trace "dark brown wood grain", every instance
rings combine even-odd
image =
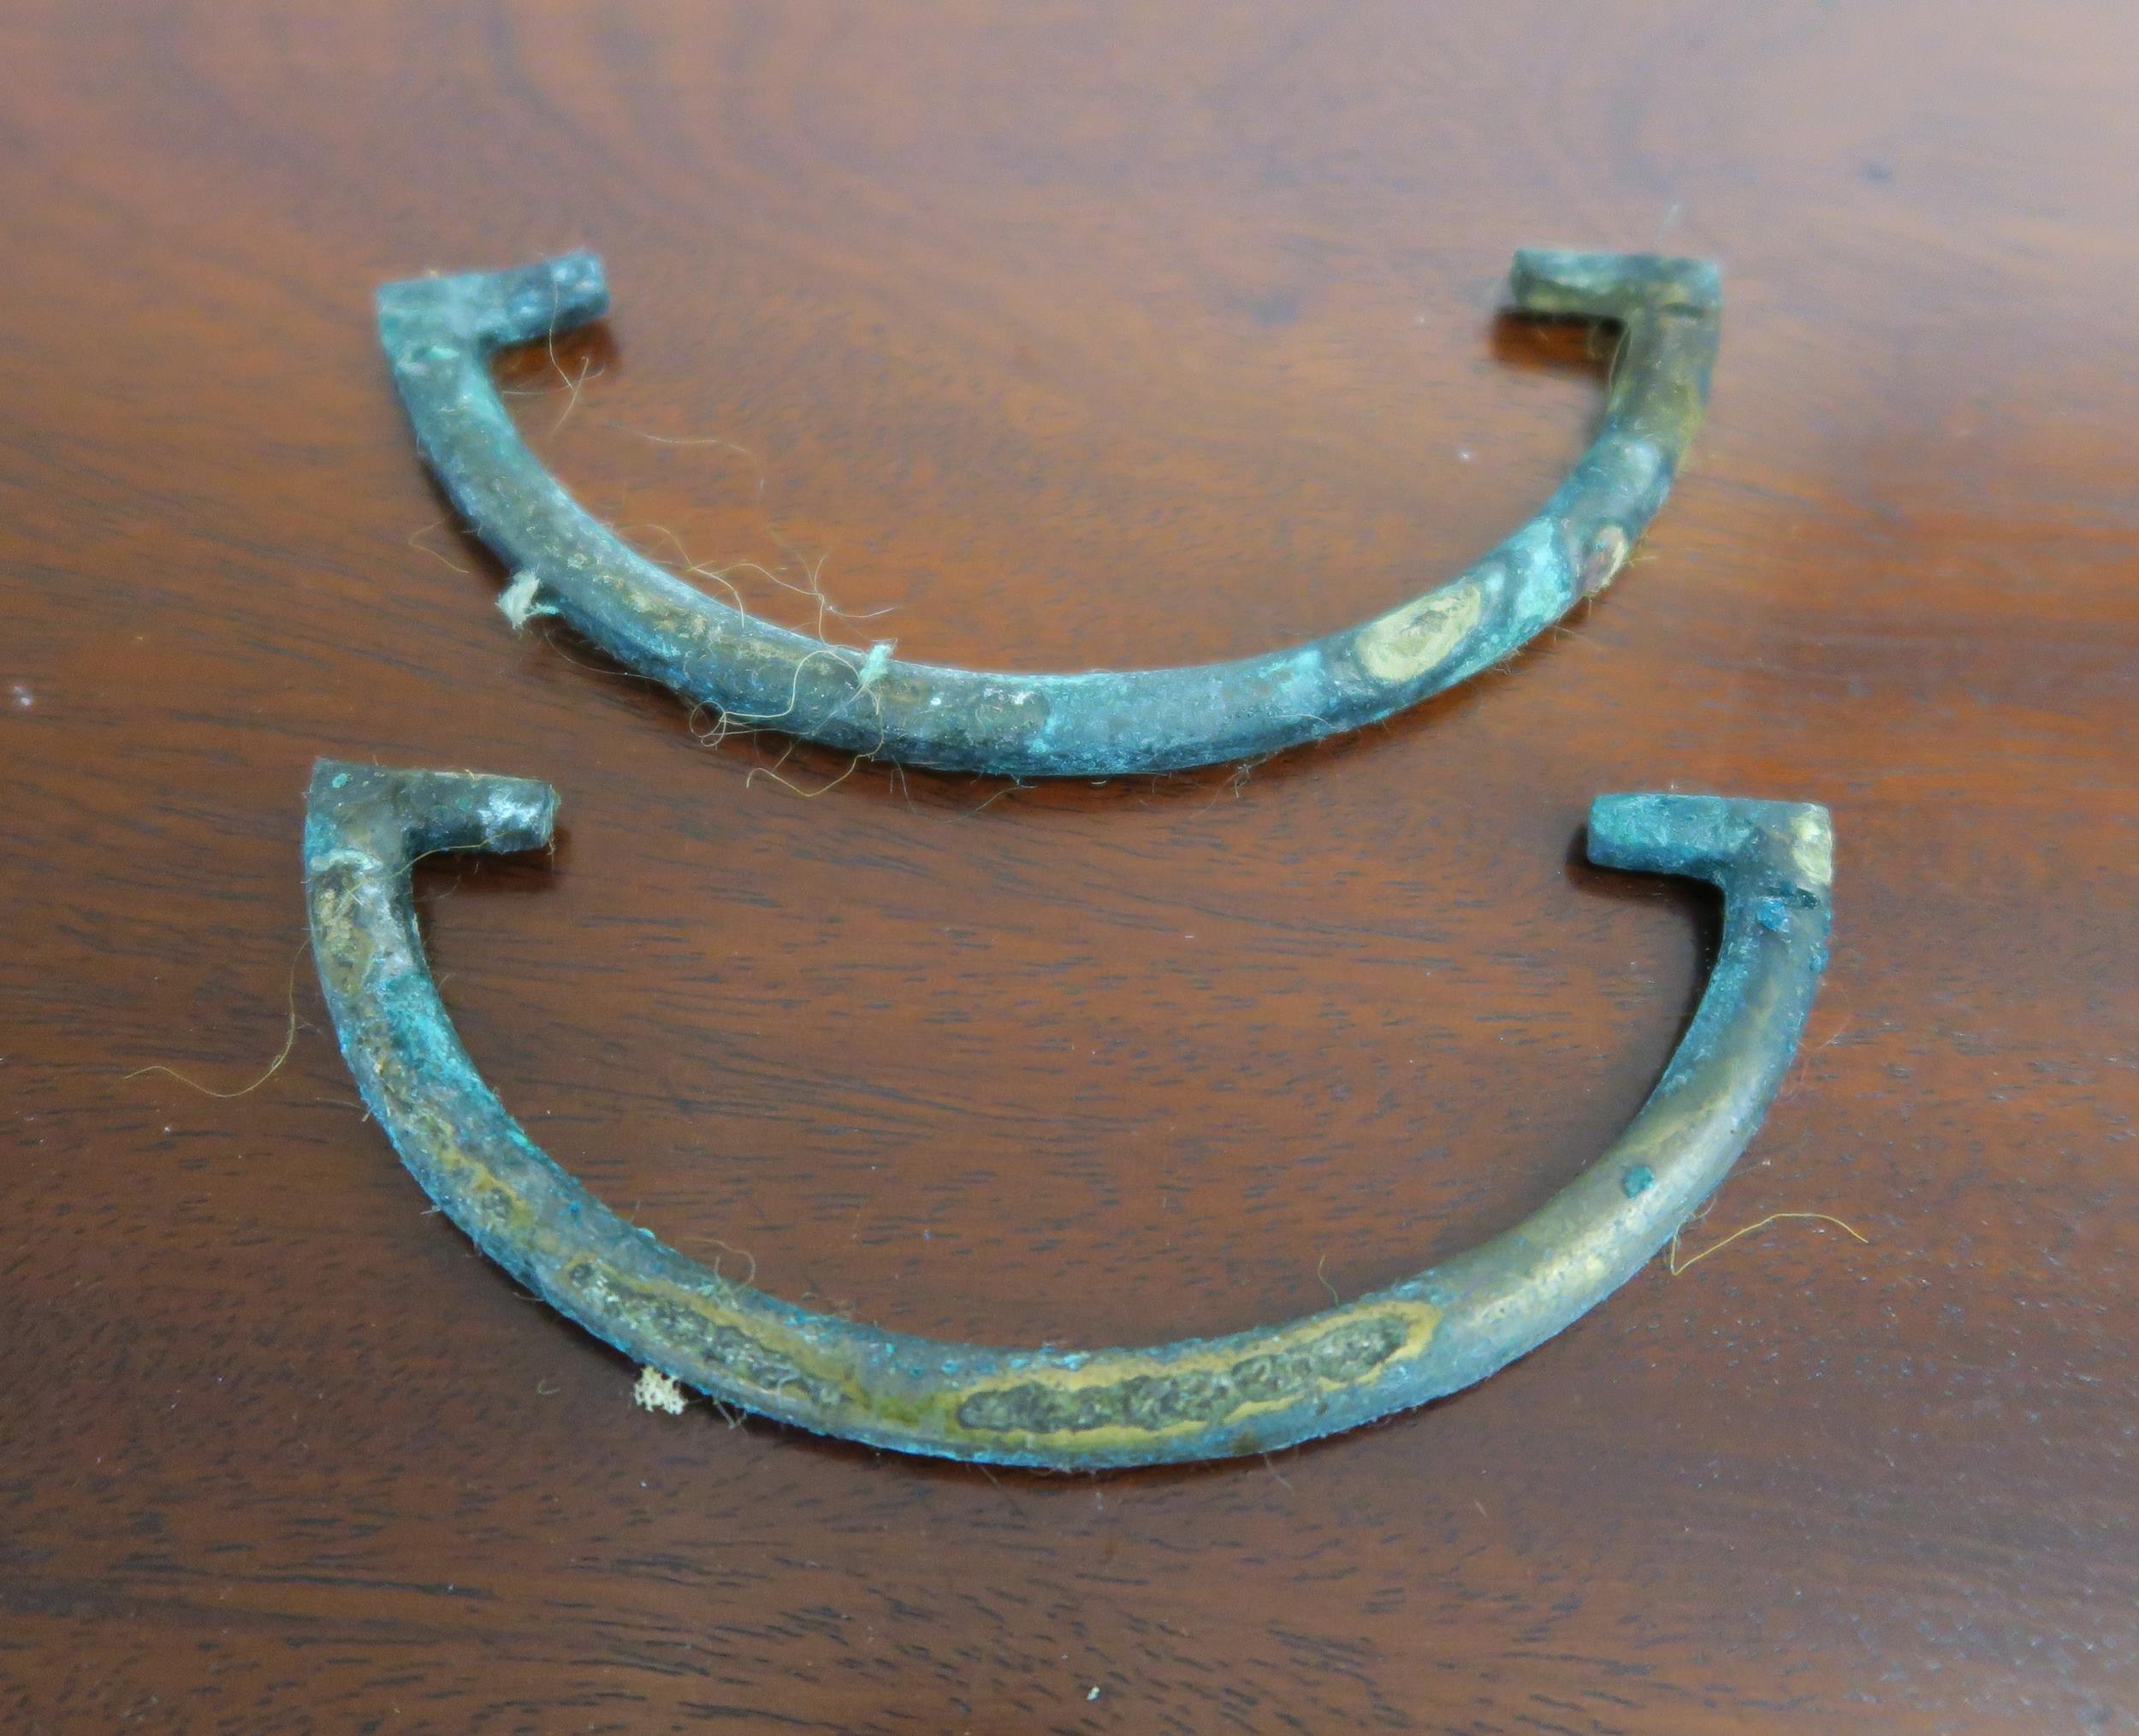
[[[2117,4],[1615,5],[269,6],[17,4],[0,23],[0,753],[8,920],[0,994],[0,1722],[24,1731],[1983,1731],[2139,1729],[2139,754],[2137,13]],[[541,775],[562,789],[568,836],[553,862],[428,866],[420,877],[434,961],[477,1062],[558,1157],[679,1246],[902,1330],[1096,1344],[1248,1325],[1412,1271],[1539,1201],[1612,1135],[1654,1081],[1699,984],[1710,915],[1695,893],[1589,872],[1573,852],[1593,793],[1664,785],[1829,803],[1840,839],[1834,963],[1786,1094],[1688,1249],[1778,1212],[1831,1212],[1863,1234],[1789,1218],[1674,1277],[1660,1261],[1579,1326],[1476,1391],[1277,1460],[1091,1480],[986,1475],[630,1405],[631,1369],[516,1290],[435,1215],[355,1105],[300,957],[299,792],[318,753]],[[1710,422],[1674,499],[1613,592],[1510,667],[1366,736],[1233,772],[1029,791],[898,773],[765,738],[700,744],[667,696],[496,615],[497,570],[441,518],[374,353],[370,293],[384,278],[598,247],[617,293],[607,330],[514,368],[529,434],[594,509],[797,624],[821,591],[906,656],[1040,667],[1237,655],[1351,621],[1461,567],[1533,508],[1585,443],[1602,376],[1578,339],[1495,319],[1508,254],[1524,243],[1668,247],[1723,261],[1729,302]]]

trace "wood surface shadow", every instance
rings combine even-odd
[[[1692,880],[1598,868],[1589,860],[1586,825],[1573,835],[1566,856],[1567,878],[1578,892],[1624,904],[1669,905],[1681,914],[1696,937],[1697,960],[1673,1029],[1670,1049],[1674,1052],[1687,1033],[1707,986],[1721,945],[1723,910],[1721,894],[1716,888]]]

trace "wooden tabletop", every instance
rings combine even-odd
[[[48,2],[1,22],[0,769],[9,916],[0,1020],[0,1722],[19,1731],[1670,1732],[2139,1729],[2139,491],[2138,14],[2119,4],[1380,4],[294,6]],[[1715,916],[1698,890],[1586,868],[1581,818],[1597,792],[1670,787],[1828,803],[1839,840],[1834,961],[1781,1100],[1683,1247],[1517,1366],[1419,1414],[1272,1459],[1096,1478],[987,1474],[631,1403],[632,1367],[521,1293],[428,1205],[353,1099],[304,952],[300,792],[319,754],[540,776],[562,791],[566,837],[553,859],[426,864],[418,880],[431,953],[474,1058],[535,1135],[620,1211],[761,1288],[912,1332],[1093,1346],[1244,1328],[1389,1283],[1514,1219],[1600,1152],[1653,1085],[1703,980]],[[927,661],[1066,668],[1242,655],[1352,622],[1456,572],[1532,512],[1587,441],[1604,368],[1581,334],[1499,317],[1508,256],[1526,244],[1672,250],[1721,262],[1727,308],[1710,418],[1679,488],[1615,589],[1505,667],[1384,727],[1242,770],[1029,789],[912,773],[714,725],[561,636],[507,628],[498,568],[444,516],[391,397],[370,311],[379,281],[595,247],[615,289],[607,328],[507,368],[520,422],[553,471],[648,552],[733,585],[755,613]]]

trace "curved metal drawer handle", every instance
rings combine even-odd
[[[1506,657],[1614,577],[1663,499],[1703,413],[1720,329],[1721,281],[1709,264],[1657,256],[1528,251],[1518,253],[1511,279],[1515,305],[1532,313],[1615,322],[1624,329],[1600,432],[1585,457],[1532,521],[1460,576],[1378,617],[1310,643],[1237,661],[1158,669],[1021,675],[904,661],[755,620],[644,559],[578,505],[530,453],[505,409],[489,367],[494,352],[599,317],[609,299],[600,261],[580,252],[513,270],[397,281],[378,292],[380,335],[420,449],[459,512],[515,575],[501,603],[515,623],[549,613],[625,666],[729,716],[860,753],[938,768],[1029,777],[1152,773],[1265,754],[1384,719]]]
[[[1600,865],[1713,880],[1725,893],[1723,944],[1697,1015],[1654,1093],[1611,1149],[1524,1223],[1445,1264],[1368,1296],[1276,1326],[1140,1349],[1016,1350],[930,1341],[812,1312],[718,1275],[618,1217],[536,1146],[483,1082],[455,1034],[428,968],[412,902],[410,862],[439,850],[526,850],[550,838],[556,792],[530,779],[320,762],[311,785],[306,832],[307,891],[315,955],[339,1040],[367,1104],[425,1191],[486,1253],[551,1304],[634,1359],[726,1401],[817,1431],[899,1450],[1028,1466],[1099,1467],[1220,1457],[1274,1449],[1358,1425],[1476,1382],[1560,1330],[1633,1274],[1719,1182],[1757,1129],[1794,1051],[1827,955],[1831,847],[1827,811],[1818,806],[1668,794],[1602,797],[1590,817],[1589,854]]]

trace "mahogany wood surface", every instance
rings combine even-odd
[[[0,1723],[23,1731],[1651,1732],[2139,1729],[2139,754],[2138,12],[2122,3],[1187,4],[24,4],[0,18],[0,787],[9,919],[0,990]],[[561,788],[567,836],[552,860],[426,865],[418,882],[435,963],[476,1059],[535,1135],[622,1210],[766,1288],[915,1332],[1095,1345],[1241,1328],[1389,1282],[1513,1220],[1600,1150],[1652,1086],[1702,981],[1714,913],[1697,891],[1586,869],[1579,831],[1596,792],[1668,786],[1828,803],[1839,837],[1834,961],[1786,1093],[1683,1253],[1781,1218],[1674,1275],[1661,1259],[1579,1325],[1482,1387],[1378,1428],[1269,1460],[1096,1479],[982,1473],[631,1403],[632,1369],[513,1286],[435,1214],[355,1104],[302,955],[300,791],[318,754],[540,775]],[[725,577],[755,610],[844,639],[932,660],[1045,668],[1229,657],[1340,626],[1452,574],[1530,513],[1586,443],[1604,370],[1583,334],[1496,317],[1508,256],[1522,244],[1671,249],[1722,262],[1727,307],[1710,419],[1676,493],[1615,589],[1508,666],[1384,728],[1243,770],[1034,789],[916,774],[712,726],[568,640],[513,636],[492,605],[504,575],[441,516],[375,352],[370,297],[384,279],[598,248],[617,296],[607,328],[509,368],[523,424],[556,472],[649,550]]]

